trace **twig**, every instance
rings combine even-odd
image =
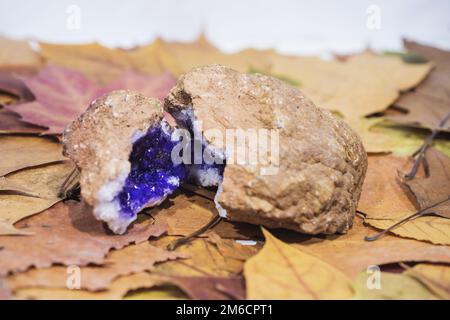
[[[69,193],[72,193],[72,191],[77,189],[79,186],[77,179],[79,174],[77,168],[74,168],[66,178],[62,184],[58,192],[58,197],[63,199],[66,198]]]
[[[168,244],[167,248],[170,252],[171,251],[175,250],[178,246],[182,245],[188,242],[193,238],[198,236],[202,234],[209,229],[210,229],[217,225],[222,219],[219,214],[216,214],[208,223],[199,229],[188,235],[182,238],[176,240]]]
[[[388,228],[372,236],[366,236],[365,239],[367,241],[373,241],[377,240],[382,236],[388,232],[399,226],[420,216],[431,213],[428,210],[433,208],[437,206],[450,200],[450,196],[446,199],[438,202],[420,210],[406,217]]]
[[[411,171],[404,176],[406,180],[410,180],[414,178],[416,175],[420,165],[424,157],[427,150],[431,145],[433,141],[436,136],[440,131],[439,128],[443,128],[446,124],[447,122],[450,118],[450,112],[447,113],[447,114],[440,122],[438,128],[435,129],[433,129],[431,133],[426,139],[419,149],[417,150],[413,153],[413,157],[416,157],[415,161],[411,170]]]

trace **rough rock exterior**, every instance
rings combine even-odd
[[[272,175],[261,174],[261,165],[226,163],[222,185],[223,190],[218,196],[218,202],[227,212],[227,216],[232,220],[260,224],[270,228],[286,228],[310,234],[326,233],[324,234],[344,233],[351,227],[367,166],[367,155],[358,136],[350,127],[327,111],[317,107],[297,89],[275,78],[258,74],[241,74],[229,68],[218,65],[212,65],[195,69],[181,77],[165,101],[165,110],[176,116],[180,110],[192,108],[196,120],[202,121],[202,130],[208,143],[218,148],[224,147],[208,135],[208,129],[218,129],[225,135],[225,129],[268,129],[279,130],[279,168],[277,173]]]
[[[130,170],[129,156],[132,149],[132,143],[140,134],[145,133],[150,126],[160,122],[163,117],[163,109],[159,100],[147,97],[137,92],[121,90],[123,91],[114,91],[93,101],[87,110],[80,117],[67,127],[63,134],[64,154],[72,159],[80,170],[80,177],[81,193],[86,202],[95,207],[101,203],[110,201],[120,190]],[[117,215],[106,216],[97,216],[97,218],[106,221],[111,229],[116,233],[121,224]],[[101,190],[107,186],[107,190]]]

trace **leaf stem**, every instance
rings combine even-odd
[[[170,252],[174,250],[181,245],[182,245],[188,242],[193,238],[198,236],[202,234],[209,229],[210,229],[217,225],[222,219],[219,214],[216,214],[208,223],[199,229],[188,235],[182,238],[176,240],[168,244],[167,248]]]
[[[77,179],[79,175],[79,170],[75,167],[66,178],[62,184],[58,192],[58,197],[63,199],[67,197],[67,194],[71,191],[69,190],[75,189],[78,187],[78,183]]]
[[[409,173],[408,173],[404,176],[406,180],[410,180],[414,178],[416,175],[418,171],[420,164],[422,161],[428,148],[430,147],[433,141],[436,136],[440,131],[439,129],[444,127],[449,119],[450,119],[450,112],[448,112],[444,118],[440,121],[438,128],[433,129],[431,133],[426,139],[419,149],[417,150],[413,153],[413,157],[416,157],[415,161],[412,168]]]
[[[372,236],[366,236],[364,239],[367,241],[373,241],[377,240],[383,236],[383,235],[392,230],[403,224],[416,218],[423,215],[430,213],[431,212],[427,211],[437,206],[450,200],[450,195],[447,199],[437,202],[412,214],[404,218],[398,222],[394,224],[388,228]]]

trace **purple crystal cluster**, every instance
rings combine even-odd
[[[190,144],[191,160],[191,164],[174,164],[171,158],[172,149],[181,141],[172,138],[171,131],[164,128],[161,123],[157,126],[151,127],[144,135],[134,142],[131,154],[129,160],[131,164],[131,170],[126,180],[122,190],[116,197],[120,206],[121,213],[127,216],[132,217],[146,206],[150,206],[157,205],[178,188],[184,180],[193,180],[197,183],[202,184],[199,180],[208,181],[204,186],[212,186],[218,184],[217,177],[221,180],[225,165],[223,164],[208,164],[202,159],[206,146],[202,141],[192,139]],[[202,151],[200,155],[194,155],[194,144],[201,144],[200,150]],[[192,130],[192,124],[187,124],[189,128]],[[211,179],[208,175],[215,177]],[[194,164],[199,161],[202,163]],[[202,175],[202,179],[198,178]]]
[[[182,164],[175,165],[171,159],[171,150],[179,141],[172,141],[170,133],[164,131],[160,125],[149,129],[146,134],[138,139],[133,145],[132,151],[130,156],[131,170],[125,182],[123,189],[118,195],[121,211],[125,214],[132,216],[138,212],[147,204],[156,204],[162,201],[169,194],[179,187],[180,184],[186,175],[186,167]]]

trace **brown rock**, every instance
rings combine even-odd
[[[327,233],[344,233],[351,227],[367,166],[367,156],[358,135],[346,124],[327,111],[317,107],[297,89],[269,76],[257,74],[241,74],[229,68],[217,64],[194,69],[180,78],[165,101],[165,109],[175,117],[179,117],[180,111],[192,109],[195,119],[202,122],[201,130],[207,143],[230,154],[236,155],[211,135],[212,130],[218,130],[225,138],[227,129],[263,129],[275,130],[279,136],[279,160],[278,171],[273,174],[264,172],[266,166],[259,162],[255,164],[247,162],[243,164],[231,163],[227,160],[222,185],[223,190],[218,194],[217,199],[220,206],[227,211],[227,217],[233,220],[259,224],[272,228],[286,228],[310,234]],[[254,151],[249,143],[245,142],[246,147]]]

